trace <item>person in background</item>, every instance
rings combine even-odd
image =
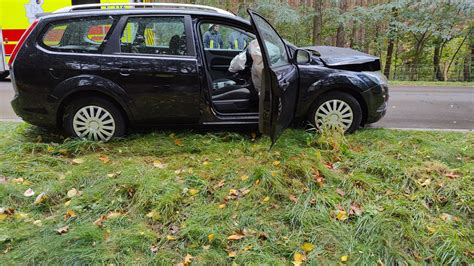
[[[218,49],[223,49],[224,47],[224,43],[221,35],[219,31],[220,27],[220,26],[215,24],[211,24],[208,29],[209,30],[205,32],[203,39],[204,39],[204,44],[205,48]]]
[[[236,50],[242,50],[247,46],[248,42],[248,36],[243,33],[239,31],[232,31],[229,35],[227,39],[229,47],[229,49]]]

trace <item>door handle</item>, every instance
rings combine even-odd
[[[129,76],[131,75],[131,71],[132,69],[125,67],[121,67],[119,72],[121,76]]]

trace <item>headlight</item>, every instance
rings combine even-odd
[[[388,85],[388,80],[385,76],[381,71],[375,71],[371,72],[365,71],[361,73],[363,73],[374,82],[381,85]]]

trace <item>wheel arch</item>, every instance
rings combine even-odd
[[[119,109],[123,116],[127,125],[131,123],[132,119],[131,118],[131,113],[127,112],[128,108],[125,108],[123,104],[120,103],[117,99],[110,95],[93,88],[83,89],[75,91],[65,96],[61,101],[58,107],[57,112],[57,118],[56,116],[58,126],[61,128],[63,127],[64,117],[65,112],[67,107],[74,101],[81,98],[90,97],[95,97],[100,98],[107,101],[111,103]]]

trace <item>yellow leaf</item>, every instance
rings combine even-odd
[[[214,240],[215,236],[214,234],[209,234],[208,237],[208,241],[210,242]]]
[[[16,213],[15,214],[15,218],[19,220],[22,220],[28,217],[28,214],[23,213],[19,212],[18,212]]]
[[[341,262],[347,262],[348,260],[348,255],[343,255],[345,256],[341,256],[340,260],[341,258]]]
[[[161,217],[161,215],[157,212],[153,210],[149,212],[146,216],[146,217],[150,218],[155,221],[159,220]]]
[[[177,240],[177,238],[173,236],[169,235],[166,236],[167,240],[172,241]]]
[[[39,227],[43,226],[42,225],[42,221],[40,220],[36,220],[32,223],[35,225]]]
[[[35,205],[43,203],[47,198],[46,194],[43,192],[39,194],[36,198],[34,202],[34,204],[37,204]]]
[[[190,264],[193,258],[193,256],[189,254],[187,254],[184,259],[183,262],[186,266],[187,265]]]
[[[209,164],[209,162],[208,161],[204,161],[202,164],[205,166]]]
[[[220,209],[222,209],[226,207],[226,204],[221,204],[217,207]]]
[[[301,247],[305,252],[309,252],[313,250],[314,249],[314,245],[311,243],[305,242],[307,243],[304,243]]]
[[[436,229],[432,227],[428,226],[426,226],[426,227],[430,234],[434,234],[436,231]]]
[[[241,181],[245,181],[250,177],[247,175],[243,175],[240,177]]]
[[[162,163],[161,161],[157,160],[156,159],[153,163],[153,166],[157,168],[162,169],[166,168],[167,165]]]
[[[2,221],[6,219],[7,217],[7,215],[2,213],[1,215],[0,213],[0,221]]]
[[[12,183],[20,184],[24,182],[25,180],[22,178],[14,178],[16,179],[12,179]]]
[[[71,203],[71,200],[69,200],[65,202],[64,205],[64,206],[68,207]]]
[[[235,251],[232,251],[228,252],[228,257],[229,257],[233,258],[237,256],[237,253]]]
[[[199,190],[197,189],[191,188],[193,189],[189,189],[189,191],[188,191],[191,196],[194,196],[198,194],[199,192]]]
[[[279,166],[281,162],[279,161],[274,161],[273,164],[273,166]]]
[[[78,158],[76,158],[72,160],[72,163],[78,165],[76,164],[81,164],[85,162],[84,159]]]
[[[64,220],[66,220],[70,218],[74,218],[78,216],[77,215],[73,210],[69,209],[66,212],[65,216],[64,214]]]
[[[343,221],[348,219],[347,212],[343,210],[338,210],[336,215],[336,219],[340,221]]]
[[[261,201],[266,202],[267,202],[271,199],[269,198],[271,197],[267,196]]]
[[[303,262],[304,261],[306,260],[306,256],[298,252],[297,251],[294,255],[294,258],[293,265],[298,266],[300,266]]]
[[[273,177],[277,176],[277,172],[275,171],[271,171],[271,176]]]

